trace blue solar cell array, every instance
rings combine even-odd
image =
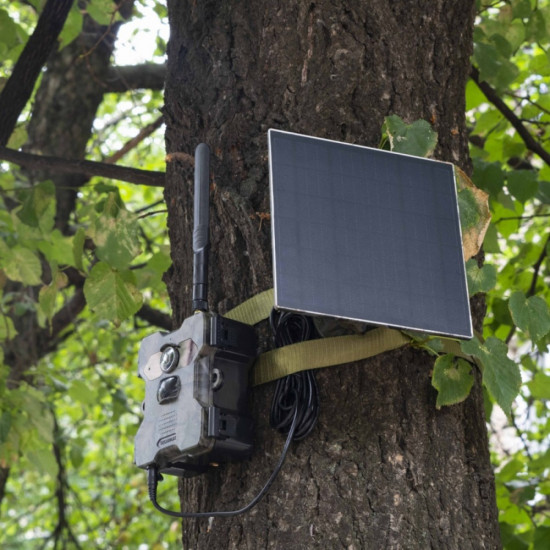
[[[275,292],[276,306],[280,308],[367,322],[372,324],[411,329],[465,338],[473,337],[464,265],[453,168],[451,164],[275,130],[269,130],[269,150]]]

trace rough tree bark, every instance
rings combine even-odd
[[[435,157],[469,168],[464,112],[464,90],[471,54],[474,1],[435,0],[430,3],[376,0],[341,2],[319,1],[200,2],[169,0],[170,35],[165,110],[167,152],[191,153],[198,142],[207,141],[213,150],[212,241],[210,305],[221,313],[272,284],[269,227],[257,214],[268,212],[266,131],[272,127],[377,147],[384,116],[395,113],[409,120],[428,119],[440,135]],[[464,549],[500,547],[493,481],[479,380],[467,402],[437,411],[429,374],[434,360],[418,350],[402,349],[358,363],[318,371],[322,407],[318,426],[307,440],[294,445],[280,476],[265,499],[246,516],[210,521],[183,521],[184,548],[348,548],[405,548]],[[265,482],[282,448],[283,439],[268,427],[268,413],[273,386],[267,385],[253,390],[253,412],[256,423],[256,448],[253,459],[183,483],[180,491],[183,510],[232,509],[249,501]],[[167,277],[176,326],[190,313],[192,200],[192,173],[176,156],[168,163],[166,195],[174,266]],[[473,315],[478,329],[484,314],[483,302],[473,303]]]

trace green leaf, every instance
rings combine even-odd
[[[101,25],[108,25],[115,21],[115,4],[110,0],[90,0],[86,8],[88,14],[97,22]]]
[[[392,115],[385,118],[385,124],[392,151],[422,157],[426,157],[432,154],[437,144],[437,134],[426,120],[418,120],[410,124],[406,124],[398,115]]]
[[[105,205],[103,213],[97,219],[92,235],[97,248],[96,252],[99,259],[120,270],[124,269],[140,254],[138,223],[135,215],[118,206],[116,195],[111,193]]]
[[[500,525],[500,530],[502,547],[508,550],[528,550],[529,546],[529,542],[526,541],[522,538],[524,534],[522,532],[521,536],[515,533],[515,526],[510,524],[501,522]]]
[[[484,250],[487,253],[493,253],[497,254],[501,253],[500,245],[498,239],[498,233],[495,224],[490,224],[487,229],[487,230],[483,244]]]
[[[52,451],[50,448],[38,448],[32,447],[25,452],[25,457],[29,462],[39,473],[51,476],[53,479],[58,475],[58,466]]]
[[[479,221],[480,217],[478,204],[475,196],[471,190],[466,188],[458,192],[458,200],[460,216],[461,226],[465,231],[468,228],[476,226]]]
[[[512,195],[519,201],[523,203],[532,198],[538,193],[538,185],[537,174],[530,170],[519,170],[517,171],[509,172],[507,175],[507,186]]]
[[[524,24],[520,21],[516,20],[512,22],[505,25],[504,28],[505,37],[511,47],[512,53],[514,52],[521,46],[525,39],[525,28]]]
[[[18,218],[27,225],[40,228],[44,233],[48,233],[53,229],[55,221],[56,200],[55,199],[55,187],[52,181],[46,181],[36,185],[27,191],[22,207],[17,213]]]
[[[69,451],[69,455],[71,463],[74,469],[78,469],[82,464],[84,460],[84,447],[76,443],[72,443]]]
[[[7,147],[14,149],[18,149],[24,145],[28,138],[27,131],[25,125],[21,124],[16,126],[16,127],[10,136]]]
[[[77,379],[72,382],[69,388],[68,393],[72,400],[76,402],[81,403],[85,405],[93,405],[96,401],[96,392],[87,384],[83,381]]]
[[[495,86],[499,90],[507,87],[516,79],[519,74],[519,70],[517,66],[502,55],[494,45],[477,42],[474,47],[474,59],[480,70],[480,79],[488,81]]]
[[[59,290],[67,285],[68,281],[67,275],[57,269],[52,269],[52,281],[49,285],[42,287],[39,293],[39,306],[42,312],[48,321],[50,322],[55,312],[56,300]]]
[[[550,205],[550,181],[539,181],[539,191],[536,198],[543,204]]]
[[[73,238],[73,265],[80,271],[84,271],[83,263],[84,243],[85,245],[86,233],[84,227],[79,227],[76,233]]]
[[[451,354],[446,354],[441,356],[435,361],[432,378],[432,386],[438,390],[436,405],[438,409],[443,406],[455,404],[463,401],[467,398],[474,383],[474,378],[471,371],[471,366],[467,361],[457,358]]]
[[[107,263],[99,262],[93,268],[84,285],[84,293],[89,307],[99,317],[113,321],[118,326],[121,321],[137,312],[142,303],[142,297],[135,285],[135,278],[131,270],[119,271],[112,269]]]
[[[550,76],[550,59],[546,53],[542,53],[534,56],[530,59],[529,68],[529,72],[533,74],[545,76]]]
[[[83,17],[79,7],[78,2],[75,2],[70,10],[63,28],[59,36],[59,51],[65,47],[78,37],[82,29],[83,23]]]
[[[461,348],[463,352],[478,358],[482,364],[483,370],[483,382],[492,397],[508,416],[513,402],[519,392],[521,384],[521,377],[519,366],[507,356],[508,346],[498,338],[490,337],[482,345],[477,338],[461,343]]]
[[[512,0],[512,12],[514,18],[525,19],[530,17],[532,9],[531,8],[531,4],[530,0]]]
[[[542,11],[541,9],[536,9],[538,10],[533,11],[530,17],[526,27],[527,35],[535,41],[546,42],[548,39],[548,26]],[[549,15],[547,11],[546,18]]]
[[[16,44],[18,40],[17,35],[17,26],[12,19],[8,13],[5,9],[0,9],[0,42],[6,45],[7,49],[11,48]]]
[[[11,318],[5,315],[0,315],[0,340],[10,340],[14,338],[18,333],[15,328],[15,327]]]
[[[539,475],[545,471],[546,469],[550,467],[550,448],[545,453],[534,459],[529,461],[528,466],[529,472],[535,475]]]
[[[529,389],[532,396],[537,399],[541,399],[550,400],[550,377],[542,372],[537,372],[531,381],[527,385]]]
[[[533,296],[526,298],[525,294],[520,291],[516,291],[511,296],[509,302],[509,306],[512,317],[516,325],[530,336],[532,340],[536,342],[543,338],[550,330],[550,311],[545,301],[540,296]]]
[[[496,267],[491,264],[486,264],[479,268],[475,259],[470,259],[466,264],[466,269],[469,295],[472,296],[480,292],[487,292],[491,290],[496,286],[497,274]]]
[[[491,215],[488,202],[488,196],[486,192],[477,188],[466,174],[460,168],[455,167],[457,193],[462,234],[462,243],[464,259],[467,260],[473,257],[481,248],[485,234],[490,223]]]
[[[512,458],[502,466],[498,472],[498,480],[505,483],[513,480],[517,478],[520,473],[524,471],[525,467],[523,462],[516,458]]]
[[[550,526],[538,525],[535,530],[533,541],[533,550],[548,550],[550,547]]]
[[[469,80],[466,87],[466,111],[469,111],[487,102],[485,95],[481,91],[477,85],[473,80]]]
[[[16,246],[10,250],[5,260],[4,270],[9,279],[33,286],[41,284],[42,267],[38,258],[33,252],[28,249],[21,246]]]
[[[38,248],[49,262],[65,266],[68,265],[74,265],[73,245],[71,237],[64,236],[58,229],[54,229],[48,236],[48,240],[44,240],[38,243]]]
[[[144,267],[136,271],[136,276],[139,288],[156,288],[163,284],[162,281],[163,274],[167,271],[171,264],[171,260],[168,253],[160,252],[156,252],[150,259]]]
[[[10,412],[6,410],[2,412],[0,418],[0,444],[4,443],[7,439],[12,423],[12,417]]]

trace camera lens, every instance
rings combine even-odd
[[[161,369],[165,372],[170,372],[174,370],[177,366],[179,362],[179,351],[173,346],[168,346],[162,350],[162,354],[160,360],[160,365]]]

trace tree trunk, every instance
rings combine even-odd
[[[439,134],[436,157],[469,168],[464,112],[464,93],[472,44],[474,1],[436,0],[428,3],[376,0],[357,2],[302,1],[204,2],[169,0],[170,35],[165,109],[167,152],[191,153],[200,140],[211,145],[214,182],[212,196],[210,305],[221,314],[254,294],[272,286],[270,227],[258,214],[269,212],[266,132],[271,127],[370,146],[378,146],[384,116],[395,113],[410,121],[422,118],[430,121]],[[430,377],[433,359],[420,351],[406,348],[361,362],[317,371],[322,409],[317,427],[307,439],[293,445],[280,475],[264,500],[248,514],[231,519],[183,521],[184,548],[348,548],[437,548],[499,548],[497,514],[479,378],[470,398],[464,403],[437,411]],[[283,439],[267,425],[272,384],[253,389],[252,407],[256,425],[255,452],[251,460],[181,483],[182,508],[187,511],[234,509],[247,503],[265,483],[282,449]],[[176,325],[190,314],[192,238],[192,168],[175,155],[168,164],[166,193],[173,266],[167,278]],[[472,304],[476,327],[480,328],[484,310],[483,303]],[[262,348],[271,345],[266,337],[262,339]]]

